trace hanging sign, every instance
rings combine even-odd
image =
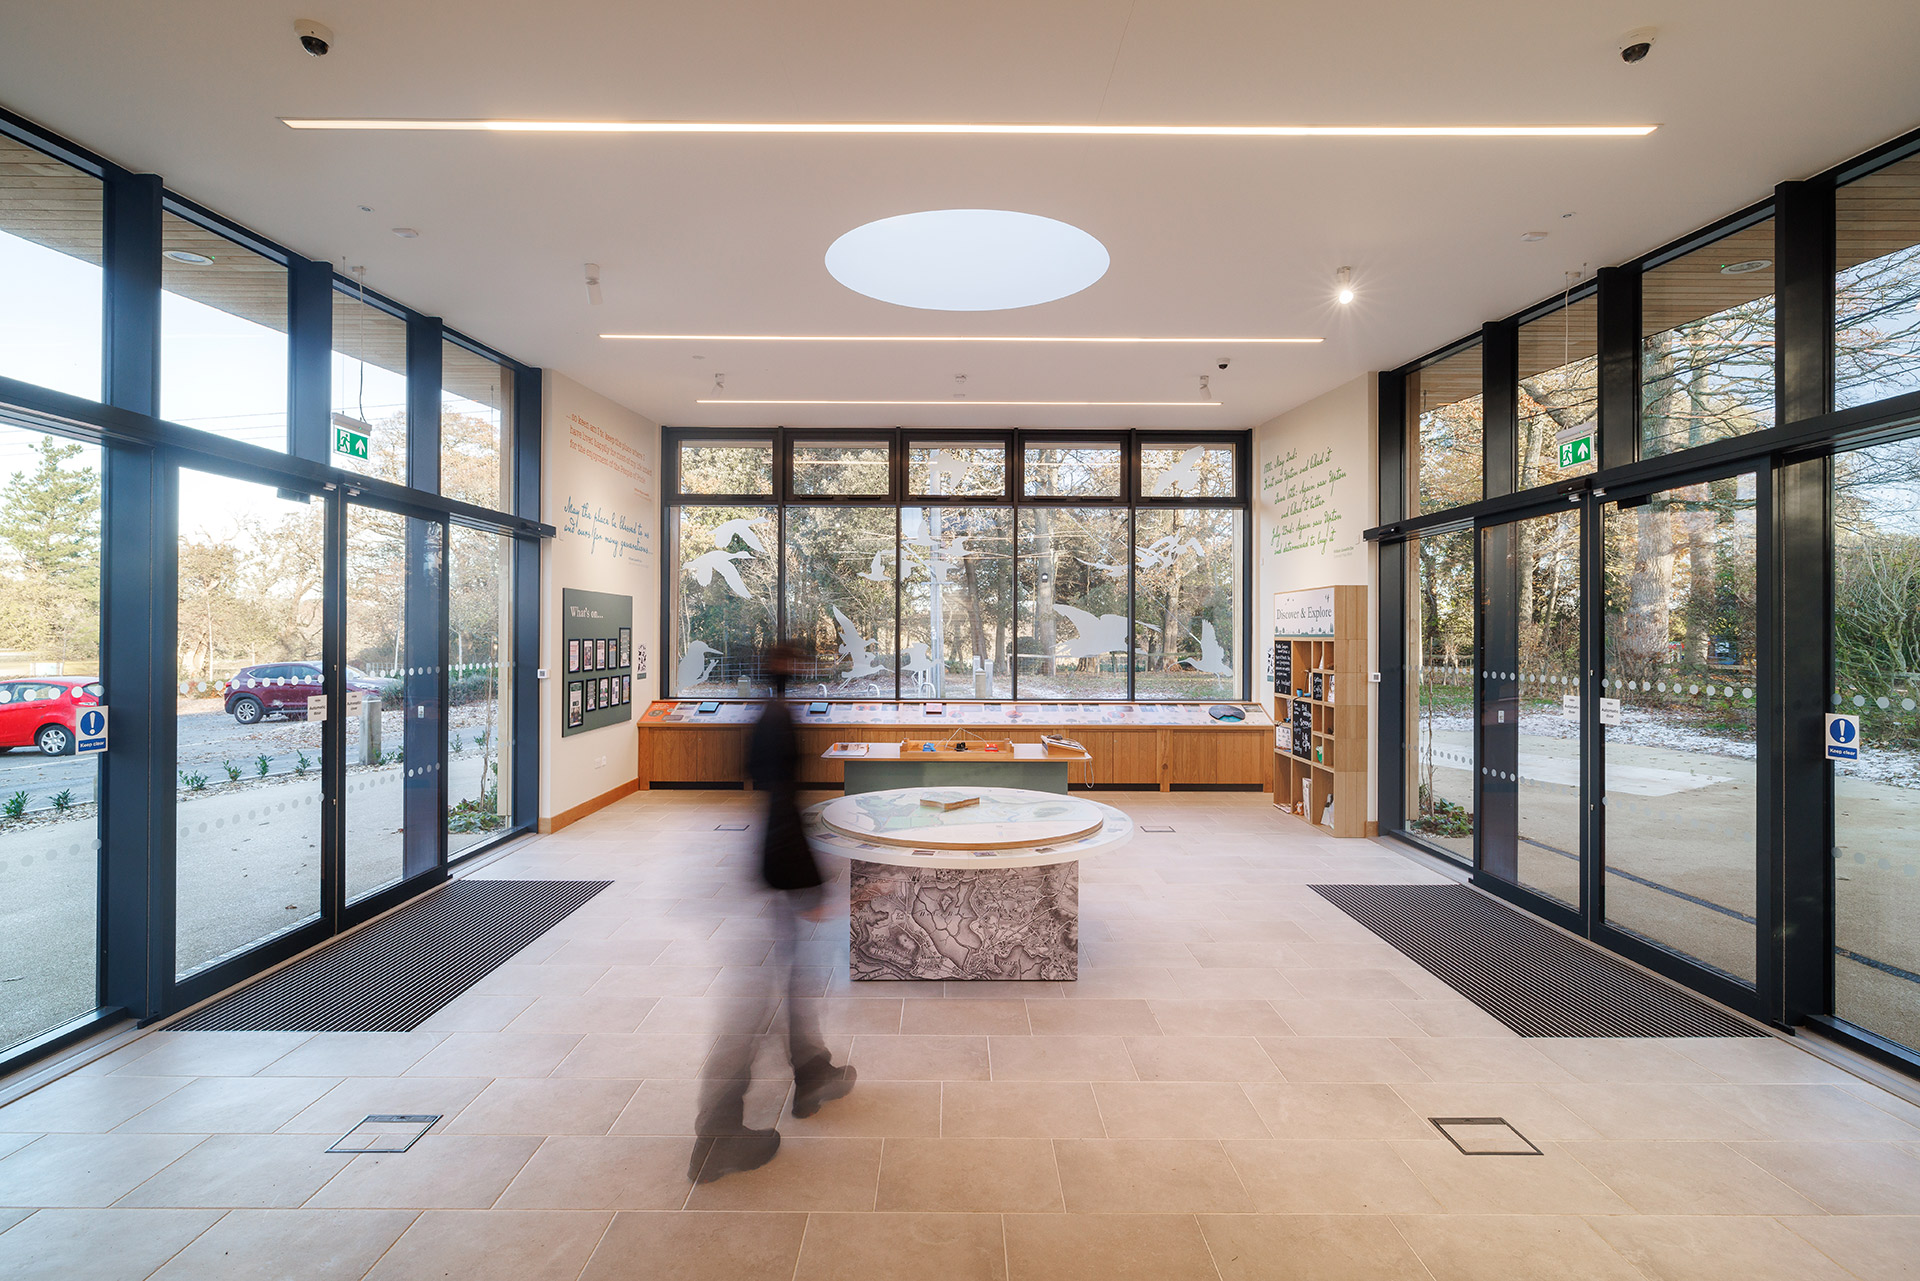
[[[340,413],[333,413],[332,424],[335,431],[333,453],[363,460],[368,460],[371,428],[369,424]]]
[[[108,709],[104,704],[83,709],[77,719],[78,732],[74,751],[77,755],[105,753],[108,746]]]
[[[1588,435],[1558,443],[1558,466],[1563,469],[1593,461],[1593,437]]]
[[[1860,759],[1860,738],[1859,717],[1848,714],[1826,714],[1825,719],[1825,757],[1830,760],[1856,762]]]

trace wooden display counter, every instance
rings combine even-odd
[[[996,740],[1038,744],[1043,734],[1057,734],[1081,742],[1092,760],[1073,766],[1072,785],[1168,790],[1179,785],[1226,786],[1265,791],[1271,787],[1273,720],[1264,708],[1249,703],[1013,704],[945,704],[945,714],[927,716],[922,703],[833,703],[824,716],[808,717],[805,703],[795,703],[802,785],[839,788],[844,784],[843,761],[822,756],[836,742],[898,743],[943,737],[959,726]],[[653,703],[638,719],[638,778],[642,790],[654,784],[738,784],[746,780],[745,744],[759,704],[731,701],[716,705],[684,700]],[[1207,709],[1225,706],[1238,710],[1243,720],[1216,720]],[[716,710],[701,714],[694,709],[710,705]]]

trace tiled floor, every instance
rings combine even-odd
[[[1557,1041],[1519,1039],[1304,888],[1313,881],[1428,881],[1432,874],[1380,844],[1323,840],[1249,794],[1112,796],[1139,820],[1173,826],[1082,868],[1082,978],[1077,984],[848,984],[844,925],[819,927],[804,945],[804,980],[832,1049],[860,1067],[859,1089],[803,1122],[782,1116],[783,1149],[767,1168],[689,1187],[694,1085],[715,1031],[739,1011],[771,942],[760,899],[742,889],[754,834],[714,830],[754,814],[752,796],[661,791],[636,797],[486,868],[483,875],[612,878],[614,886],[412,1034],[152,1033],[0,1111],[0,1277],[100,1281],[292,1278],[654,1279],[1138,1279],[1377,1278],[1884,1278],[1920,1276],[1920,1110],[1782,1041]],[[439,1113],[445,1118],[405,1154],[336,1155],[324,1149],[370,1113]],[[1542,1155],[1465,1157],[1426,1121],[1433,1116],[1505,1116]],[[783,1107],[785,1085],[769,1079],[748,1105],[763,1125]]]

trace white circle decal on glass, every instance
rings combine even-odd
[[[1051,218],[1005,210],[953,209],[905,214],[868,223],[844,234],[827,249],[824,265],[837,281],[858,293],[900,306],[943,311],[984,311],[1028,307],[1076,294],[1098,281],[1111,265],[1107,249],[1086,231]]]

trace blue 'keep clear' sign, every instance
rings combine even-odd
[[[94,754],[106,752],[108,745],[108,719],[106,706],[101,705],[82,709],[77,718],[76,754]]]
[[[1858,717],[1850,714],[1827,714],[1825,718],[1825,757],[1830,760],[1855,762],[1859,760],[1860,730]]]

